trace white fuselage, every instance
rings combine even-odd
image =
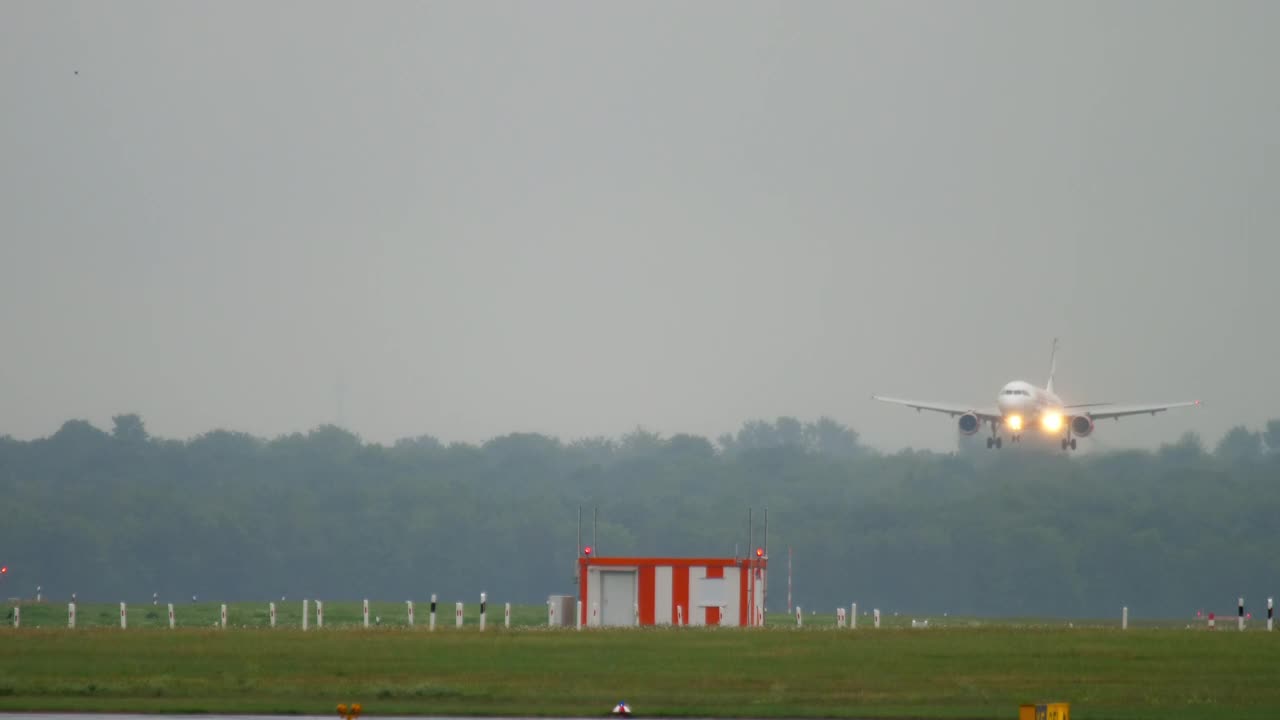
[[[1037,429],[1053,433],[1061,431],[1065,420],[1063,404],[1060,398],[1048,389],[1037,387],[1024,381],[1014,381],[1005,385],[997,397],[997,405],[1001,413],[1003,428],[1016,435],[1027,429]]]

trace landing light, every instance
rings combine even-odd
[[[1007,422],[1009,428],[1014,431],[1020,431],[1023,426],[1023,418],[1018,415],[1012,415],[1008,417]]]
[[[1056,432],[1062,429],[1064,420],[1063,415],[1055,412],[1051,412],[1044,415],[1042,419],[1042,425],[1045,430],[1049,432]]]

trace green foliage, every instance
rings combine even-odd
[[[1241,594],[1257,609],[1280,573],[1280,557],[1269,550],[1280,501],[1275,422],[1263,433],[1234,429],[1210,454],[1194,434],[1158,449],[1072,457],[1023,447],[949,454],[909,451],[884,456],[861,445],[855,432],[829,419],[754,421],[713,444],[701,437],[636,430],[619,439],[591,438],[568,442],[536,434],[509,434],[475,447],[419,437],[380,447],[332,425],[270,440],[219,430],[182,442],[152,438],[138,416],[120,415],[111,434],[74,419],[49,438],[26,442],[0,437],[0,496],[6,499],[0,546],[11,571],[0,586],[4,597],[32,596],[38,584],[51,599],[147,602],[156,591],[163,601],[221,601],[317,598],[349,602],[363,597],[474,602],[482,590],[497,602],[540,603],[548,594],[572,594],[577,511],[585,508],[584,536],[590,540],[592,506],[601,508],[597,551],[606,555],[730,555],[762,542],[762,508],[769,507],[770,609],[785,609],[786,548],[794,549],[794,599],[804,607],[831,608],[852,602],[889,611],[992,615],[1112,616],[1125,604],[1138,616],[1185,617],[1200,609],[1229,612]],[[755,539],[748,540],[746,516],[755,507]]]

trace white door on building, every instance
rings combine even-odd
[[[636,571],[601,571],[601,624],[607,626],[631,626],[636,624],[634,608],[636,600]]]

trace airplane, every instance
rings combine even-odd
[[[1116,405],[1112,403],[1065,404],[1054,391],[1054,379],[1058,341],[1054,338],[1048,381],[1043,389],[1025,381],[1013,381],[1004,386],[997,397],[995,408],[979,408],[943,403],[920,402],[876,395],[871,396],[874,400],[906,406],[920,411],[927,410],[958,417],[959,431],[966,436],[976,434],[985,422],[991,426],[991,437],[987,438],[987,448],[1001,448],[1003,444],[1000,429],[1007,429],[1011,442],[1018,443],[1025,429],[1037,428],[1047,435],[1061,434],[1062,451],[1077,449],[1076,438],[1087,437],[1093,433],[1096,421],[1145,414],[1154,415],[1175,408],[1201,405],[1199,400],[1159,404],[1135,405]]]

